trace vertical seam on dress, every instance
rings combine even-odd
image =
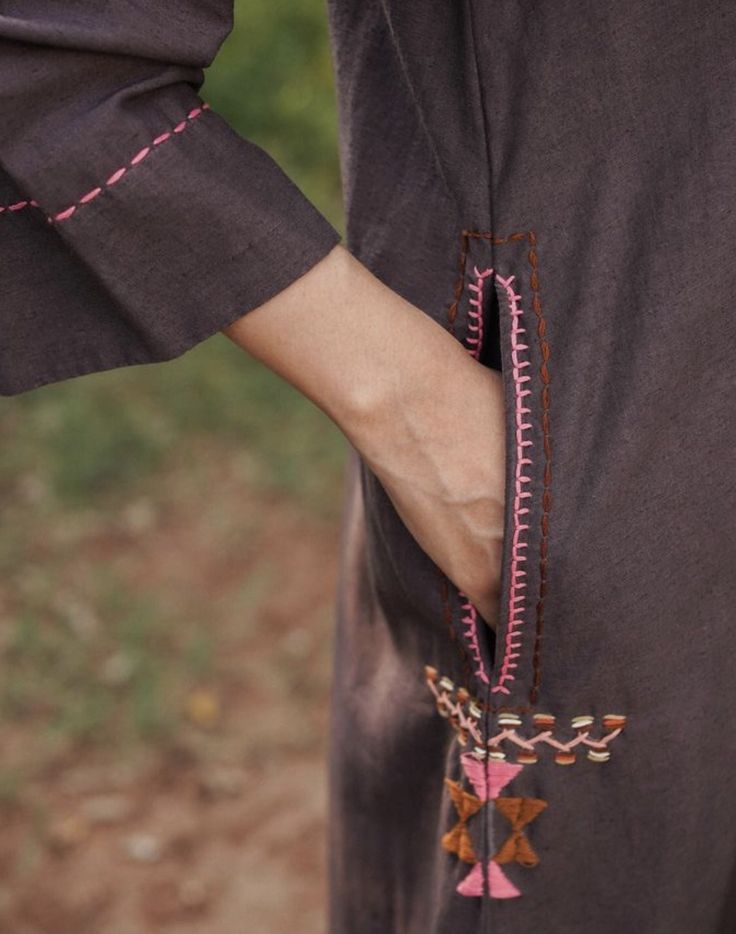
[[[494,230],[494,221],[492,203],[492,188],[493,182],[492,153],[489,134],[489,124],[486,113],[486,100],[481,78],[473,8],[473,0],[466,0],[466,7],[468,14],[468,22],[480,109],[486,153],[486,162],[488,185],[487,221],[489,230]],[[481,924],[486,929],[490,929],[491,919],[485,913],[490,910],[490,891],[486,875],[484,872],[481,887],[482,901],[488,908],[483,908],[482,913],[486,918],[481,917]],[[482,838],[485,846],[489,836],[490,819],[485,808],[482,813]],[[462,268],[464,281],[468,241],[464,233]],[[491,716],[487,709],[484,713],[484,727],[487,735]],[[484,687],[487,693],[485,699],[490,708],[490,683]],[[495,258],[492,245],[490,267],[496,268]],[[490,855],[481,853],[481,859]],[[454,318],[452,323],[454,328]]]

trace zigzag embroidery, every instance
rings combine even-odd
[[[498,731],[485,738],[479,724],[484,712],[477,700],[473,698],[465,688],[457,687],[449,677],[440,675],[434,667],[425,666],[427,685],[434,696],[439,714],[451,723],[462,746],[466,746],[471,739],[474,744],[471,754],[481,761],[486,758],[507,759],[509,748],[516,753],[515,761],[521,764],[533,764],[539,760],[538,748],[544,746],[554,748],[554,761],[561,765],[570,765],[576,761],[578,747],[587,749],[587,759],[600,764],[611,759],[610,745],[623,731],[627,718],[620,714],[606,714],[601,719],[602,734],[597,738],[591,734],[597,719],[588,713],[571,718],[572,738],[564,740],[556,736],[557,718],[549,713],[534,712],[531,718],[535,732],[525,737],[520,731],[523,721],[518,713],[501,709],[494,714],[494,724]]]

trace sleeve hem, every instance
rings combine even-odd
[[[184,116],[200,105],[196,119],[174,138],[154,147],[127,146],[130,169],[91,197],[65,218],[49,225],[41,210],[19,211],[4,221],[11,223],[17,256],[25,256],[10,287],[24,312],[15,319],[11,345],[4,349],[0,394],[11,395],[65,379],[118,367],[171,360],[273,297],[309,270],[343,239],[335,228],[266,152],[237,134],[214,110],[201,111],[201,102],[194,93],[181,109]],[[23,276],[21,265],[47,255],[49,271],[33,277]]]

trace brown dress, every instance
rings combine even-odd
[[[506,398],[506,513],[501,624],[495,641],[475,609],[413,541],[375,477],[353,453],[347,479],[334,683],[331,767],[331,929],[334,934],[686,934],[729,934],[736,929],[736,747],[729,722],[736,691],[730,647],[736,591],[736,409],[732,403],[736,278],[729,240],[736,231],[736,7],[726,0],[593,4],[577,0],[457,0],[328,0],[338,92],[349,249],[386,283],[449,329],[482,364],[502,369]],[[283,288],[329,251],[339,236],[264,153],[235,134],[196,96],[202,72],[230,27],[228,1],[100,4],[99,13],[83,0],[6,0],[0,3],[2,323],[0,388],[6,395],[86,372],[175,356]],[[449,383],[445,403],[463,421],[466,402]]]

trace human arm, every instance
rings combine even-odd
[[[136,0],[96,3],[83,0],[0,0],[0,267],[4,284],[3,347],[0,353],[0,387],[11,391],[40,379],[120,365],[171,359],[286,287],[331,249],[341,236],[264,150],[238,134],[198,93],[206,70],[232,26],[232,0],[165,0],[144,4]]]
[[[491,627],[497,623],[504,512],[504,411],[502,378],[498,372],[478,363],[441,325],[385,285],[339,244],[306,274],[258,308],[252,310],[223,330],[230,339],[300,390],[332,418],[378,477],[407,527],[422,548],[474,604]],[[470,433],[443,399],[450,382],[471,409],[465,413],[472,423],[488,426],[486,431]]]
[[[167,0],[143,6],[135,0],[96,5],[83,0],[3,0],[0,6],[0,167],[34,206],[28,222],[36,244],[48,239],[97,284],[105,301],[96,300],[93,314],[119,318],[123,355],[133,338],[148,349],[150,359],[165,358],[230,325],[238,341],[310,396],[330,414],[371,465],[418,542],[491,620],[500,512],[501,441],[499,376],[476,363],[437,323],[382,284],[344,250],[333,250],[340,237],[264,151],[239,136],[197,97],[204,71],[231,27],[231,0]],[[469,439],[439,397],[449,379],[477,411],[469,414],[490,431]],[[60,373],[76,362],[63,360],[68,344],[50,329],[32,329],[35,338],[23,342],[41,361],[51,356]],[[90,331],[73,337],[92,366],[104,363],[98,347],[100,322],[92,316]],[[38,279],[47,273],[42,263],[28,272]],[[26,214],[12,213],[6,219],[25,223]],[[3,234],[12,236],[17,228],[8,222]],[[53,321],[53,306],[41,311]]]

